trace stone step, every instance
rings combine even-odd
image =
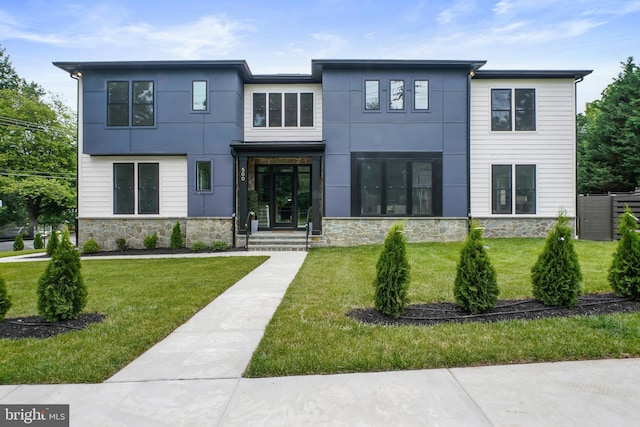
[[[305,233],[299,233],[259,232],[251,235],[249,238],[248,251],[305,251],[307,247],[306,244],[306,237]],[[246,240],[246,236],[238,236],[236,241],[243,245]]]

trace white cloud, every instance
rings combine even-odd
[[[442,25],[446,25],[451,23],[461,16],[465,16],[473,12],[476,8],[476,4],[475,0],[471,1],[467,0],[458,0],[452,5],[441,12],[436,19],[438,23]]]

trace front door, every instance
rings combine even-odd
[[[259,225],[260,229],[289,228],[301,228],[305,225],[308,212],[311,207],[311,165],[259,165],[256,169],[260,208],[258,217],[262,217]]]
[[[295,185],[293,167],[290,167],[291,171],[281,172],[283,171],[275,171],[274,176],[274,188],[275,192],[274,203],[275,216],[274,227],[280,228],[285,227],[289,228],[293,226],[294,210],[295,206],[294,199],[294,189]]]

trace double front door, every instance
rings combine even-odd
[[[259,225],[260,229],[267,229],[288,228],[292,229],[304,227],[311,204],[311,165],[257,165],[256,170],[257,180],[256,184],[259,197],[258,217],[260,221]]]

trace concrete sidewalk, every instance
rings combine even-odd
[[[336,375],[249,379],[240,378],[263,334],[265,327],[305,258],[306,253],[270,252],[270,259],[236,284],[166,338],[102,384],[0,386],[0,404],[70,404],[71,426],[415,426],[636,426],[640,418],[640,359],[609,360]]]

